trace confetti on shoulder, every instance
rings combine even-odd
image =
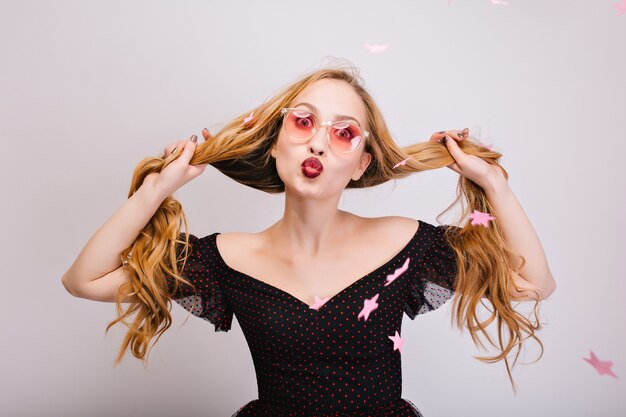
[[[404,263],[401,267],[396,269],[393,274],[389,274],[386,278],[386,282],[383,286],[387,286],[392,283],[395,279],[408,270],[408,266],[411,258],[407,258]]]

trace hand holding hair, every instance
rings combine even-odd
[[[166,197],[170,195],[190,181],[203,173],[208,164],[194,165],[190,165],[189,162],[193,156],[197,145],[197,136],[193,135],[186,140],[174,143],[167,146],[162,157],[165,161],[164,168],[158,173],[150,173],[144,180],[144,184],[148,184],[157,190],[157,192]],[[205,139],[211,134],[204,128],[203,135]]]

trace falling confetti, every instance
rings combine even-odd
[[[315,303],[309,307],[312,309],[319,310],[319,309],[323,304],[329,300],[330,300],[330,297],[326,298],[321,298],[317,296],[315,296]]]
[[[387,281],[384,285],[384,286],[388,286],[389,285],[398,277],[403,273],[407,271],[410,259],[411,258],[407,258],[404,263],[402,267],[396,269],[394,273],[390,274],[386,277],[386,281]]]
[[[364,306],[363,308],[357,317],[357,321],[358,320],[363,316],[365,321],[367,321],[369,314],[373,311],[378,308],[378,303],[376,302],[379,296],[379,294],[374,295],[371,299],[365,299],[364,302]]]
[[[626,13],[626,0],[622,0],[622,2],[620,3],[613,4],[613,6],[617,9],[618,13],[618,16],[620,16]]]
[[[598,374],[602,375],[606,374],[612,376],[617,379],[618,378],[613,372],[610,368],[613,366],[613,361],[600,361],[594,353],[595,352],[591,351],[591,358],[582,358],[594,367]]]
[[[393,170],[394,169],[401,165],[406,165],[406,162],[413,157],[409,157],[407,158],[393,166]]]
[[[474,210],[474,212],[470,214],[470,218],[472,219],[471,224],[474,225],[478,225],[480,224],[484,226],[484,227],[488,227],[488,221],[494,220],[495,218],[488,213],[484,213],[477,210]]]
[[[378,53],[386,51],[389,45],[388,43],[384,44],[372,44],[366,43],[365,42],[364,47],[368,49],[370,53]]]
[[[404,341],[403,340],[399,334],[397,330],[396,330],[394,336],[388,336],[388,338],[392,340],[394,343],[393,350],[399,350],[401,354]]]

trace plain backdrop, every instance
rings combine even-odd
[[[118,324],[106,336],[103,329],[115,317],[115,305],[72,297],[61,284],[61,277],[96,230],[125,202],[135,166],[145,156],[161,156],[164,146],[207,128],[214,132],[237,115],[246,112],[285,85],[334,57],[346,58],[359,67],[367,88],[377,101],[397,142],[403,146],[428,139],[434,131],[470,128],[470,134],[502,153],[510,184],[540,238],[559,288],[539,308],[544,356],[536,363],[541,347],[529,339],[513,372],[519,391],[513,395],[503,362],[484,364],[473,357],[497,352],[477,349],[469,335],[450,326],[450,303],[413,321],[404,316],[403,396],[416,404],[426,417],[465,416],[622,416],[626,414],[624,308],[624,212],[626,14],[619,16],[615,1],[513,1],[496,5],[487,0],[362,1],[18,1],[0,1],[0,113],[2,204],[2,263],[0,415],[16,417],[37,416],[229,416],[257,395],[253,362],[236,317],[230,333],[216,333],[210,324],[173,305],[174,324],[153,349],[148,370],[129,353],[119,367],[112,366],[126,329]],[[284,195],[270,195],[236,183],[209,165],[204,174],[175,193],[187,214],[191,233],[203,236],[216,231],[258,232],[282,217]],[[344,192],[339,208],[364,216],[402,215],[437,224],[436,217],[453,201],[458,174],[444,167],[370,189]],[[599,374],[585,360],[592,350],[602,360],[611,360],[616,378]],[[364,44],[389,44],[385,52],[371,53]],[[530,312],[533,303],[521,303],[520,311]]]

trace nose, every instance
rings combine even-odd
[[[309,139],[309,145],[310,151],[317,155],[323,155],[326,150],[327,144],[326,136],[327,134],[326,129],[328,128],[325,126],[320,126],[316,133]]]

